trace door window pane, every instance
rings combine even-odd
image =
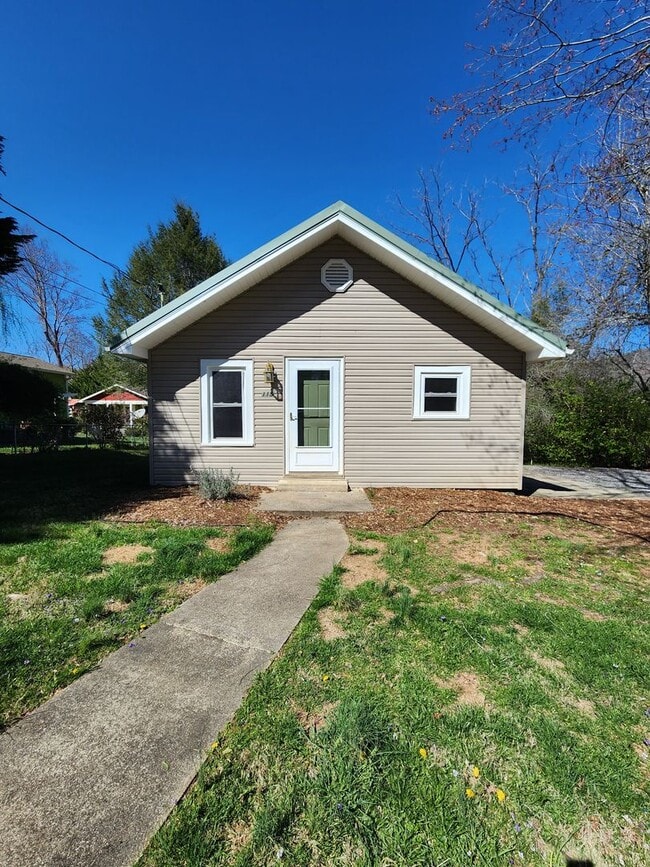
[[[298,370],[298,446],[311,447],[330,447],[330,370]]]

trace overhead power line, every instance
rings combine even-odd
[[[106,297],[103,293],[84,284],[66,275],[49,268],[39,263],[38,268],[46,271],[51,274],[64,280],[68,283],[71,283],[96,295],[100,298],[105,301]]]
[[[0,200],[14,210],[26,216],[42,227],[60,237],[68,243],[102,263],[109,266],[117,272],[138,285],[144,285],[135,280],[125,271],[110,261],[102,257],[76,242],[65,234],[42,221],[27,211],[12,203],[0,194]]]

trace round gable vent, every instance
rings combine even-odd
[[[321,282],[330,292],[343,293],[349,288],[353,281],[353,271],[351,266],[346,260],[340,259],[329,259],[321,269]]]

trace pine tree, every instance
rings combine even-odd
[[[107,298],[106,316],[94,318],[94,326],[101,345],[111,345],[119,339],[119,335],[127,326],[149,314],[160,306],[161,296],[166,304],[201,281],[223,269],[227,262],[214,236],[203,234],[198,215],[189,205],[179,202],[174,206],[174,218],[167,223],[160,223],[155,230],[149,229],[148,238],[135,247],[129,259],[125,274],[115,275],[104,287]]]

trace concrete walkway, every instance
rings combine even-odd
[[[76,681],[0,736],[0,864],[4,867],[97,867],[118,867],[132,864],[193,779],[211,743],[236,711],[255,674],[266,668],[292,632],[317,592],[319,581],[344,554],[349,542],[339,522],[314,518],[290,523],[262,553],[196,595],[129,644],[107,657],[97,669]]]

